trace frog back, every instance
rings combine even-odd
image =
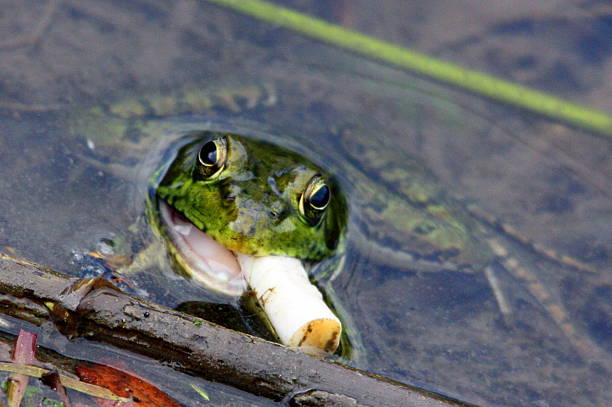
[[[367,251],[386,264],[403,269],[434,271],[442,269],[469,271],[481,270],[496,258],[486,243],[485,229],[466,209],[466,205],[436,181],[424,166],[397,147],[389,137],[364,127],[358,128],[353,127],[350,131],[339,131],[338,140],[345,156],[346,167],[342,171],[346,182],[350,187],[353,230],[361,243],[377,249]]]

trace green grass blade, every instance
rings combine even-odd
[[[476,71],[463,68],[374,38],[289,9],[277,6],[261,0],[208,0],[208,1],[240,11],[249,15],[293,30],[312,37],[362,54],[373,58],[411,70],[439,81],[445,82],[494,99],[557,119],[586,129],[612,136],[612,116],[605,112],[595,110],[582,105],[568,102],[556,97]]]

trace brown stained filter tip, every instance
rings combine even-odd
[[[325,318],[314,320],[309,322],[296,331],[290,341],[289,346],[293,345],[301,348],[309,353],[333,352],[338,348],[341,331],[341,324],[336,320]]]

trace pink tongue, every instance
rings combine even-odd
[[[220,282],[228,282],[234,279],[236,285],[244,284],[240,267],[233,253],[206,234],[201,231],[188,221],[183,218],[162,201],[160,204],[160,210],[162,218],[167,227],[168,232],[178,251],[182,253],[184,258],[194,270],[191,271],[204,273]]]

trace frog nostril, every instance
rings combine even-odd
[[[285,210],[281,210],[275,209],[277,210],[269,210],[268,213],[269,219],[270,219],[276,224],[280,223],[284,219],[286,218],[287,213]]]

